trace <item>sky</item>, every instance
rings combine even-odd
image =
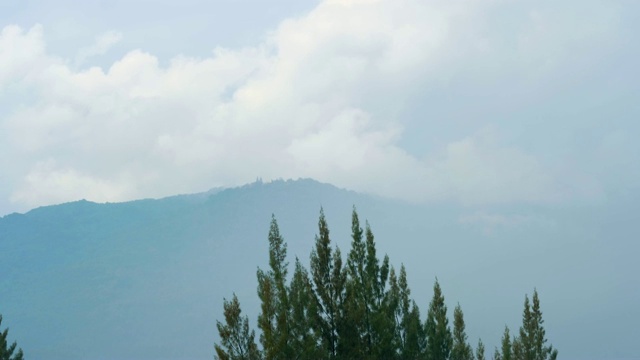
[[[640,3],[634,0],[529,1],[497,0],[285,0],[83,1],[8,0],[0,2],[0,216],[41,206],[83,199],[110,202],[197,192],[220,186],[235,186],[261,179],[312,178],[349,189],[418,203],[449,202],[465,205],[506,204],[540,204],[565,205],[598,204],[640,198],[640,73],[637,66],[640,56]]]

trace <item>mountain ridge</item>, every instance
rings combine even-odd
[[[291,265],[296,256],[306,265],[316,235],[319,209],[324,207],[334,244],[341,248],[344,259],[350,246],[350,214],[355,204],[362,220],[369,219],[380,255],[387,253],[395,267],[405,264],[414,298],[425,311],[434,277],[439,277],[449,308],[458,301],[464,309],[470,340],[481,337],[489,349],[496,345],[505,323],[517,330],[524,294],[537,287],[544,305],[547,334],[564,358],[580,359],[596,353],[605,358],[607,353],[597,347],[596,338],[622,348],[631,340],[634,313],[633,299],[640,299],[640,291],[628,286],[635,278],[623,271],[634,258],[626,248],[636,232],[634,227],[602,230],[609,220],[597,209],[576,215],[571,211],[552,208],[522,208],[511,214],[491,215],[506,208],[471,208],[442,204],[409,204],[358,193],[308,179],[254,183],[219,191],[106,204],[80,201],[34,209],[24,214],[11,214],[0,219],[0,313],[29,358],[141,359],[150,358],[211,358],[216,335],[215,322],[222,315],[222,300],[236,292],[253,328],[259,307],[256,294],[255,268],[267,266],[267,236],[271,215],[275,214],[288,247],[288,260]],[[626,294],[604,313],[600,304],[612,302],[609,292]],[[599,331],[583,326],[597,320]],[[544,268],[536,261],[544,256]],[[594,339],[586,347],[583,339]],[[478,222],[488,220],[497,224]]]

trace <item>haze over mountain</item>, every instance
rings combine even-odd
[[[290,247],[290,264],[296,254],[307,264],[320,206],[324,206],[334,239],[347,253],[352,205],[371,222],[381,253],[388,252],[394,265],[405,263],[414,296],[424,312],[437,275],[451,309],[460,301],[472,340],[482,337],[490,354],[506,323],[515,331],[519,322],[525,293],[539,290],[549,337],[565,359],[637,358],[640,288],[638,260],[640,231],[640,101],[640,1],[626,0],[233,0],[58,0],[0,1],[0,217],[0,314],[28,358],[211,358],[223,299],[236,291],[254,326],[258,308],[255,271],[266,264],[267,230],[273,212]],[[271,180],[309,178],[317,180],[258,182],[246,185],[257,177]]]
[[[276,216],[289,247],[289,263],[298,256],[306,265],[317,230],[318,211],[323,205],[334,240],[346,254],[349,248],[350,216],[353,204],[372,227],[381,253],[389,253],[392,265],[406,265],[414,297],[423,310],[427,307],[435,277],[440,280],[450,311],[458,301],[464,309],[471,342],[481,336],[491,353],[506,323],[514,330],[519,326],[524,296],[536,287],[540,293],[548,336],[564,359],[620,359],[637,357],[635,321],[640,315],[636,257],[638,224],[633,220],[639,209],[638,202],[629,200],[627,207],[592,206],[579,208],[558,206],[473,208],[442,204],[416,205],[360,194],[311,180],[255,182],[241,187],[161,199],[102,204],[80,201],[35,209],[24,214],[11,214],[0,219],[0,308],[13,336],[31,359],[157,359],[162,358],[211,359],[217,333],[214,322],[222,317],[222,299],[236,292],[254,328],[259,305],[256,293],[256,269],[267,265],[267,231],[272,212]]]

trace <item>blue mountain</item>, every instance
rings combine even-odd
[[[394,266],[406,265],[414,299],[425,312],[436,276],[440,281],[450,310],[459,302],[464,310],[471,343],[481,337],[490,350],[497,344],[506,323],[514,332],[519,326],[524,296],[536,287],[541,297],[548,337],[564,358],[621,358],[638,355],[633,347],[640,287],[637,278],[637,222],[630,221],[630,214],[638,214],[637,202],[629,202],[626,208],[612,208],[605,205],[587,207],[517,206],[469,207],[442,203],[410,204],[353,192],[309,179],[252,183],[238,188],[218,189],[205,193],[100,205],[86,200],[38,208],[24,214],[13,214],[0,218],[0,311],[12,337],[31,359],[212,359],[213,345],[217,338],[216,319],[222,319],[222,301],[236,293],[254,328],[259,306],[256,291],[256,269],[267,267],[267,234],[273,213],[288,244],[288,259],[291,265],[297,257],[307,264],[317,231],[318,211],[323,207],[329,223],[332,239],[346,256],[350,242],[350,214],[355,204],[362,219],[368,219],[376,237],[379,254],[388,253]]]

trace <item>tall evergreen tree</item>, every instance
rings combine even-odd
[[[289,315],[288,290],[286,284],[287,279],[288,265],[286,261],[287,246],[280,233],[278,225],[274,215],[272,217],[268,238],[269,244],[269,270],[265,272],[259,269],[257,273],[258,283],[258,294],[262,303],[261,312],[258,318],[258,326],[262,331],[260,338],[263,348],[264,355],[266,360],[281,359],[290,359],[293,355],[292,349],[289,345]]]
[[[0,360],[23,360],[24,356],[22,349],[18,349],[18,351],[14,354],[15,349],[16,351],[17,343],[14,341],[10,346],[7,339],[9,329],[8,328],[3,331],[0,331]],[[0,315],[0,326],[2,322],[2,315]]]
[[[523,315],[523,323],[520,329],[518,338],[514,339],[512,346],[513,356],[514,360],[555,360],[557,356],[557,351],[551,345],[547,346],[545,345],[547,341],[545,334],[546,334],[543,324],[542,314],[537,290],[534,289],[533,300],[533,306],[531,306],[528,296],[525,295],[525,299]]]
[[[352,213],[352,235],[351,248],[347,258],[346,270],[347,272],[347,277],[344,312],[344,321],[341,333],[345,335],[341,337],[340,348],[340,353],[346,358],[356,358],[365,359],[371,356],[371,315],[367,297],[371,296],[369,290],[370,282],[367,278],[366,265],[367,256],[366,245],[363,238],[364,232],[360,225],[358,214],[354,206]]]
[[[451,360],[473,360],[473,351],[471,345],[467,341],[467,336],[466,334],[463,313],[459,304],[458,304],[454,310],[454,319],[453,340],[451,352],[450,357]]]
[[[512,359],[516,360],[520,360],[529,359],[525,354],[522,342],[520,338],[516,336],[515,335],[512,341],[512,347],[511,349]]]
[[[250,331],[247,317],[242,317],[241,312],[240,303],[234,293],[231,301],[224,300],[224,311],[225,323],[217,322],[217,326],[221,340],[221,345],[215,344],[214,346],[216,354],[215,358],[221,360],[260,360],[260,354],[255,341],[255,335],[254,331]]]
[[[448,324],[447,309],[439,283],[436,278],[434,286],[434,294],[430,304],[425,325],[425,331],[427,336],[426,357],[427,360],[448,360],[450,354],[452,342],[452,335]]]
[[[366,290],[368,294],[366,297],[370,325],[368,326],[371,340],[371,353],[375,359],[386,358],[390,358],[395,355],[397,349],[397,345],[394,341],[395,337],[394,314],[397,303],[397,299],[387,292],[387,284],[389,277],[390,270],[389,259],[386,254],[381,264],[377,257],[375,238],[370,226],[367,221],[365,230],[366,236],[366,279],[367,283]]]
[[[479,339],[478,344],[476,349],[476,353],[475,360],[485,360],[485,347],[481,339]]]
[[[509,329],[505,324],[505,328],[503,336],[501,342],[501,348],[500,359],[503,360],[511,360],[513,359],[512,354],[512,347],[510,334]]]
[[[398,309],[400,318],[398,331],[399,335],[399,346],[400,359],[418,359],[424,353],[426,346],[426,334],[421,323],[418,305],[410,298],[411,292],[408,285],[406,270],[402,264],[400,270],[400,275],[398,279],[399,303]]]
[[[377,256],[374,236],[368,223],[364,232],[360,225],[358,215],[354,206],[352,214],[352,239],[351,248],[347,261],[347,270],[348,274],[345,310],[345,322],[343,332],[345,336],[341,336],[341,353],[347,357],[365,359],[387,357],[394,355],[396,351],[394,339],[394,313],[397,302],[392,293],[387,295],[386,286],[389,275],[389,260],[386,256],[381,265]],[[365,232],[366,240],[362,239]]]
[[[323,359],[327,356],[322,345],[322,336],[316,323],[317,317],[317,311],[316,304],[313,298],[313,292],[311,282],[307,271],[296,257],[295,268],[290,286],[289,301],[291,308],[290,331],[290,344],[293,355],[292,359]]]
[[[336,248],[335,253],[332,251],[329,230],[323,210],[321,208],[320,216],[318,224],[319,228],[319,233],[316,237],[315,247],[311,254],[311,273],[314,286],[314,290],[315,298],[318,310],[318,322],[329,357],[333,359],[337,358],[338,342],[339,338],[338,333],[339,329],[342,325],[342,312],[344,300],[346,273],[343,268],[340,250]]]

